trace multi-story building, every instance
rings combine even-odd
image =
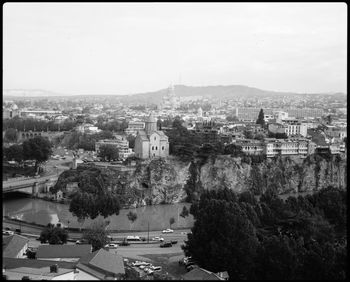
[[[290,116],[292,116],[296,118],[306,118],[310,117],[313,118],[322,117],[323,113],[324,115],[324,111],[323,109],[315,108],[293,108],[295,109],[290,109],[286,110]]]
[[[140,121],[130,121],[128,124],[128,128],[125,129],[125,134],[130,135],[136,136],[138,131],[143,130],[144,130],[145,126],[145,123]]]
[[[314,153],[316,146],[314,143],[307,139],[287,139],[281,140],[283,139],[265,138],[265,149],[264,153],[265,153],[267,157],[273,157],[277,155],[286,156],[293,156],[293,155],[297,156],[306,157],[306,156]]]
[[[282,123],[270,123],[268,126],[268,130],[273,133],[284,133],[288,136],[300,136],[298,135],[305,137],[307,136],[307,125],[303,123],[297,122],[286,122]]]
[[[117,139],[107,139],[101,140],[95,143],[95,150],[98,154],[100,151],[101,146],[108,145],[115,146],[117,149],[118,147],[119,157],[120,159],[124,159],[128,157],[132,154],[132,150],[130,149],[129,148],[129,142],[126,137],[126,136],[119,135],[115,135],[115,138]]]
[[[243,153],[250,155],[259,155],[263,154],[265,149],[265,143],[257,140],[240,140],[234,143],[241,148]]]

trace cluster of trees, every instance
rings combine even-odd
[[[63,244],[67,243],[68,236],[68,232],[63,228],[59,226],[56,226],[50,223],[49,223],[41,233],[39,239],[41,243],[45,243],[47,242],[50,244]]]
[[[119,150],[116,146],[105,144],[107,145],[104,145],[100,146],[98,156],[99,157],[105,160],[109,161],[113,160],[117,160],[119,157]]]
[[[95,134],[89,134],[77,132],[72,132],[68,138],[66,139],[68,140],[63,141],[68,148],[73,150],[81,148],[82,149],[89,151],[94,151],[95,149],[95,143],[100,140],[105,139],[113,139],[114,137],[112,132],[108,130],[105,130]]]
[[[122,132],[128,127],[128,123],[126,120],[120,121],[115,120],[107,122],[103,121],[103,119],[98,119],[96,125],[99,129],[109,131]]]
[[[83,239],[87,241],[88,243],[92,245],[92,250],[93,252],[102,248],[109,242],[108,234],[109,234],[107,230],[106,229],[106,225],[109,225],[108,220],[107,222],[103,222],[102,224],[97,222],[93,222],[90,227],[83,232]]]
[[[119,215],[120,205],[119,196],[113,192],[108,190],[105,184],[107,176],[106,175],[102,175],[100,169],[91,169],[89,170],[84,170],[79,176],[79,188],[73,195],[70,203],[69,210],[73,215],[78,217],[78,219],[82,219],[89,218],[94,219],[100,215],[105,218],[109,216],[114,214]]]
[[[36,136],[36,137],[26,140],[20,145],[13,145],[7,148],[3,148],[4,158],[9,161],[14,160],[20,163],[24,160],[35,160],[35,168],[37,169],[38,165],[43,162],[47,161],[52,153],[52,144],[48,139],[41,136]]]
[[[204,268],[214,272],[228,271],[231,279],[256,279],[281,280],[300,279],[305,280],[332,279],[345,279],[346,271],[347,246],[346,231],[346,191],[330,187],[305,197],[290,197],[284,201],[268,190],[258,201],[251,192],[245,192],[239,195],[227,189],[204,191],[201,196],[190,208],[190,213],[195,217],[195,224],[183,248],[186,255],[190,255]]]
[[[5,129],[9,129],[11,128],[20,131],[69,131],[73,129],[77,124],[78,122],[77,120],[73,120],[69,118],[65,120],[61,123],[55,123],[55,121],[51,120],[50,121],[44,120],[37,120],[28,118],[24,119],[23,119],[19,117],[15,117],[11,119],[7,119],[3,120],[3,128]]]

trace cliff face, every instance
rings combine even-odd
[[[284,158],[274,159],[268,159],[262,163],[252,164],[242,163],[240,158],[232,158],[229,156],[219,156],[202,166],[200,176],[201,183],[204,189],[215,189],[223,185],[238,192],[242,192],[248,190],[252,190],[259,194],[264,192],[269,188],[275,189],[279,194],[320,190],[330,185],[337,187],[346,187],[346,160],[334,157],[329,161],[316,156],[312,156],[304,160]]]
[[[103,180],[105,188],[119,194],[123,204],[134,206],[181,202],[185,200],[188,194],[200,194],[201,189],[218,189],[225,186],[237,192],[250,190],[258,194],[265,192],[268,188],[276,190],[279,194],[319,190],[330,185],[337,187],[346,187],[346,160],[335,157],[328,161],[318,156],[312,156],[303,160],[281,159],[268,159],[260,163],[243,163],[240,158],[233,158],[227,154],[210,158],[203,164],[199,162],[185,163],[175,158],[149,160],[138,164],[135,168],[122,171],[109,168],[98,168]],[[86,168],[82,167],[75,171],[71,171],[61,175],[55,188],[64,190],[67,183],[75,181],[80,182],[81,178],[86,176]]]

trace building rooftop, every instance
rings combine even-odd
[[[27,238],[16,234],[6,237],[3,237],[3,257],[15,258],[18,254],[29,241]]]
[[[91,245],[87,244],[85,245],[40,245],[38,248],[37,253],[36,255],[37,259],[54,258],[80,258],[87,255],[91,253],[92,247]]]
[[[77,267],[86,272],[98,278],[103,279],[115,275],[121,274],[125,274],[124,264],[122,255],[113,254],[103,249],[99,250],[94,252],[80,259]]]

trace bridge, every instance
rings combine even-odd
[[[45,187],[49,186],[53,186],[54,184],[57,180],[57,176],[55,175],[48,175],[48,176],[36,178],[21,178],[5,181],[4,180],[2,184],[3,189],[2,193],[7,193],[16,191],[28,193],[34,195],[38,194],[41,187],[41,190],[45,190],[44,186]]]

